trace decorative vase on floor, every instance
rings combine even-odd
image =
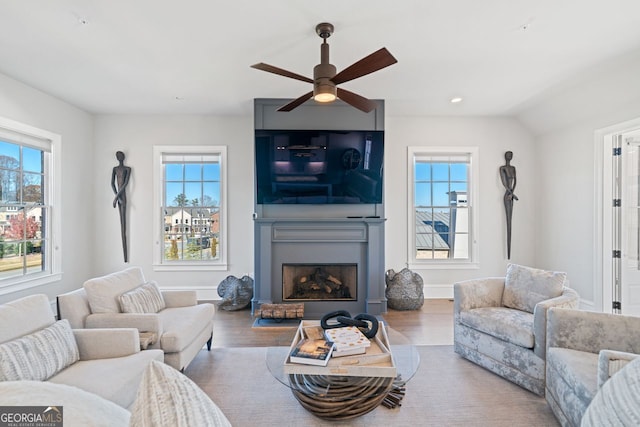
[[[423,281],[420,275],[411,271],[407,268],[403,268],[400,272],[396,273],[393,269],[389,269],[386,273],[385,279],[386,283],[386,289],[385,294],[388,301],[388,307],[397,310],[417,310],[421,308],[424,302]]]
[[[218,303],[218,307],[230,311],[240,310],[248,307],[253,296],[253,279],[250,277],[245,275],[240,279],[234,276],[230,275],[221,282],[218,286],[218,295],[223,299]]]

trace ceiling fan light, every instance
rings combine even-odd
[[[336,95],[335,95],[331,93],[319,93],[314,96],[314,100],[318,102],[326,103],[327,102],[332,102],[336,100]]]
[[[335,101],[337,97],[336,92],[336,86],[329,83],[320,82],[315,85],[313,99],[318,102],[326,103]]]

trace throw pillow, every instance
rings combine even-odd
[[[41,406],[46,411],[56,411],[62,415],[64,427],[101,427],[128,426],[130,415],[128,411],[114,403],[95,394],[85,391],[73,386],[39,381],[8,381],[0,383],[0,406]],[[23,424],[17,422],[12,425],[50,425],[45,422],[27,422]]]
[[[79,352],[76,341],[68,320],[63,319],[46,328],[14,340],[0,344],[0,381],[12,381],[25,380],[44,381],[79,360]]]
[[[99,277],[88,280],[83,284],[83,288],[85,289],[92,313],[116,313],[120,312],[120,306],[118,298],[121,294],[130,290],[146,282],[142,270],[138,267],[132,267],[127,269]]]
[[[155,281],[150,281],[120,295],[119,300],[121,307],[123,313],[156,313],[166,307],[165,302],[159,289]]]
[[[175,427],[189,427],[193,426],[206,427],[210,426],[221,427],[231,427],[230,423],[223,413],[197,385],[182,373],[163,363],[153,360],[145,371],[131,412],[130,427],[170,426]]]
[[[581,422],[581,426],[585,427],[618,426],[628,426],[637,425],[640,421],[640,357],[630,362],[602,385],[587,408]]]
[[[502,303],[506,307],[513,308],[531,313],[533,313],[536,304],[542,301],[556,297],[561,295],[566,278],[566,273],[562,272],[547,271],[519,265],[515,264],[508,264]]]

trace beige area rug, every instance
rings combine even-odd
[[[454,353],[452,346],[419,346],[421,362],[416,374],[407,385],[402,407],[393,410],[381,407],[359,418],[347,421],[333,422],[322,420],[314,416],[301,407],[288,388],[274,379],[266,368],[265,357],[267,348],[213,348],[211,352],[201,351],[184,373],[199,384],[222,410],[234,427],[257,426],[385,426],[510,426],[559,426],[543,397],[537,396],[466,360]]]

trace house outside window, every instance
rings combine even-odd
[[[156,244],[157,249],[154,255],[154,269],[159,270],[213,270],[226,269],[226,249],[227,245],[226,224],[226,146],[155,146],[154,151],[154,184],[155,188],[154,203],[159,213],[155,216]]]
[[[59,248],[60,230],[60,218],[54,216],[52,207],[61,204],[53,195],[59,196],[59,159],[55,155],[59,152],[61,139],[59,135],[6,119],[0,118],[0,294],[9,293],[59,280],[61,268]]]
[[[408,227],[408,264],[414,268],[478,268],[477,236],[477,165],[478,151],[476,147],[408,147],[408,187],[410,191]]]

